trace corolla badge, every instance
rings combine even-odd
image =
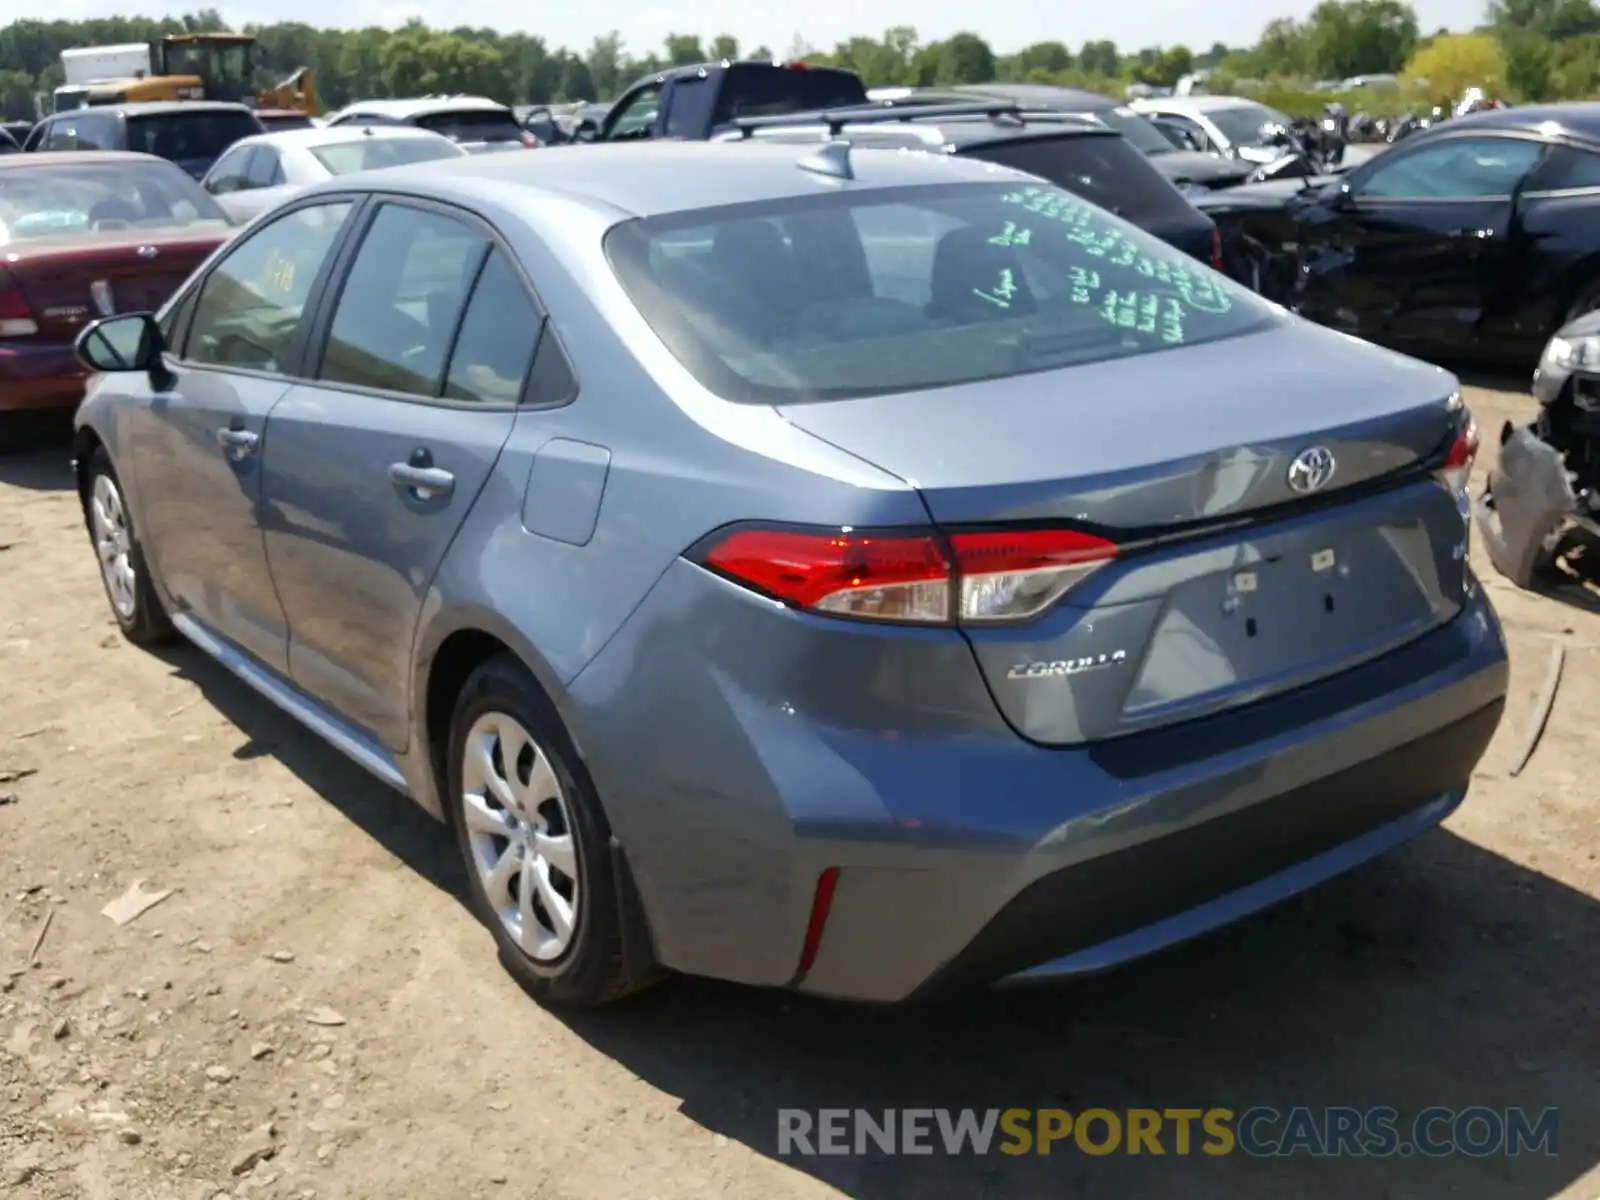
[[[1128,660],[1126,650],[1118,649],[1111,651],[1064,660],[1023,662],[1014,665],[1007,671],[1007,678],[1014,680],[1034,680],[1067,677],[1120,665]]]
[[[91,283],[90,293],[97,312],[103,317],[108,317],[115,314],[115,298],[109,282],[103,279],[97,279]]]
[[[1314,446],[1301,451],[1290,463],[1287,475],[1288,486],[1296,493],[1307,495],[1320,491],[1332,478],[1336,469],[1336,461],[1331,451],[1325,446]]]

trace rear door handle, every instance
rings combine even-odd
[[[441,468],[430,466],[422,466],[407,462],[390,464],[388,471],[389,479],[397,486],[405,489],[418,499],[429,499],[452,494],[455,486],[455,478],[453,474]]]
[[[218,443],[230,457],[241,458],[254,453],[259,448],[259,436],[256,432],[239,428],[226,427],[216,430],[216,439]]]

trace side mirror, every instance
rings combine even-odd
[[[141,312],[114,316],[95,321],[83,329],[76,339],[74,348],[79,359],[92,371],[99,373],[139,371],[153,373],[161,369],[164,341],[160,328],[152,314]]]

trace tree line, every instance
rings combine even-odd
[[[826,50],[799,43],[778,49],[777,57],[853,68],[871,84],[928,86],[999,81],[1052,83],[1117,94],[1134,82],[1167,88],[1197,69],[1212,71],[1211,89],[1267,92],[1281,107],[1305,110],[1325,100],[1329,85],[1358,75],[1403,75],[1411,101],[1419,91],[1452,95],[1473,82],[1515,100],[1591,97],[1600,91],[1600,12],[1594,0],[1491,0],[1480,28],[1465,34],[1421,33],[1414,9],[1402,0],[1323,0],[1305,20],[1274,19],[1252,47],[1231,47],[1219,42],[1200,52],[1182,45],[1128,50],[1108,40],[1036,42],[1013,53],[998,53],[975,32],[924,42],[912,27],[893,27],[879,36],[856,36]],[[313,70],[321,100],[330,110],[360,98],[466,92],[518,104],[611,99],[633,81],[671,66],[725,58],[773,58],[771,46],[741,46],[733,36],[669,35],[659,49],[639,56],[625,51],[619,32],[598,37],[584,50],[553,46],[537,34],[468,27],[440,30],[414,21],[395,29],[320,29],[300,22],[246,26],[257,39],[258,84],[271,84],[301,66]],[[17,20],[0,29],[0,108],[9,116],[32,116],[36,95],[48,95],[63,82],[58,54],[69,47],[150,41],[166,33],[222,30],[227,25],[216,10],[164,18],[120,17],[73,21]]]

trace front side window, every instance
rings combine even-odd
[[[0,245],[55,234],[122,229],[180,229],[229,224],[228,218],[199,184],[178,168],[166,163],[116,163],[103,166],[85,162],[57,165],[48,159],[41,159],[0,174]]]
[[[197,301],[183,357],[197,364],[276,372],[284,371],[311,290],[354,204],[345,201],[300,208],[243,237],[207,275]]]
[[[607,140],[629,140],[652,137],[659,110],[661,97],[661,85],[653,84],[634,94],[616,114],[607,136]]]
[[[440,396],[447,357],[469,293],[489,246],[484,235],[458,219],[429,210],[388,203],[381,208],[365,234],[345,282],[333,318],[319,376],[324,381],[430,398]]]
[[[251,158],[257,153],[254,147],[247,146],[232,149],[216,163],[204,181],[205,189],[214,194],[225,194],[241,190],[248,186],[247,176]]]
[[[1236,336],[1274,322],[1273,310],[1247,291],[1168,245],[1061,188],[1013,184],[947,185],[816,196],[628,221],[609,231],[604,249],[624,289],[666,346],[706,387],[730,400],[772,404],[908,391],[1006,377]]]
[[[1363,199],[1458,199],[1510,197],[1521,180],[1538,161],[1544,146],[1536,141],[1497,137],[1489,138],[1457,137],[1396,155],[1392,161],[1385,157],[1354,191]]]

